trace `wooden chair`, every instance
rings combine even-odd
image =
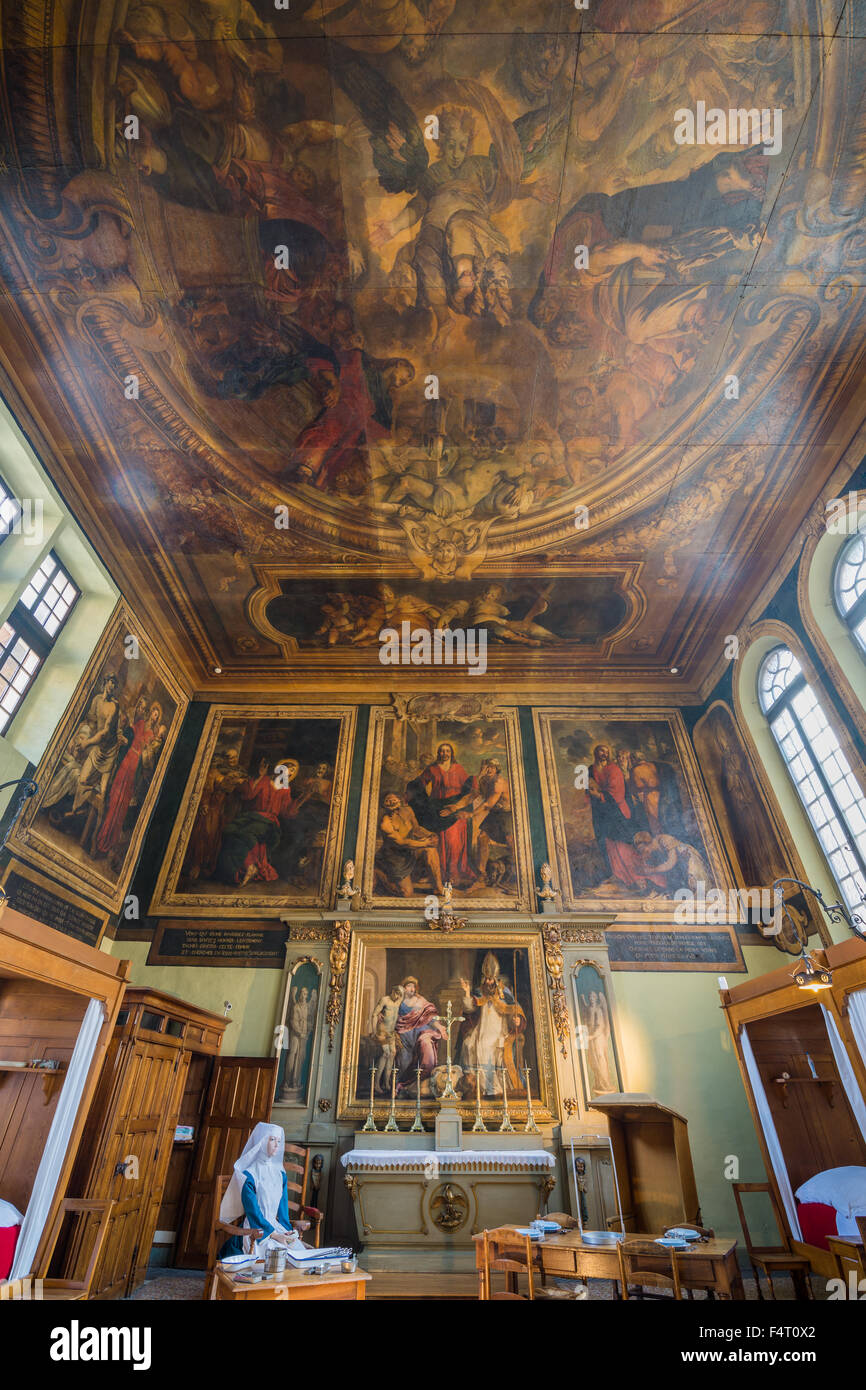
[[[44,1301],[55,1300],[86,1301],[89,1297],[96,1268],[109,1227],[110,1216],[115,1204],[115,1200],[79,1199],[66,1198],[62,1201],[46,1234],[39,1265],[33,1279],[42,1279],[41,1297]],[[53,1255],[59,1239],[64,1221],[69,1214],[91,1219],[84,1222],[83,1238],[77,1252],[76,1267],[83,1263],[87,1240],[90,1239],[90,1252],[81,1278],[47,1278]]]
[[[521,1234],[515,1227],[502,1227],[491,1230],[484,1230],[482,1242],[482,1264],[479,1270],[479,1300],[487,1301],[535,1299],[534,1269],[534,1254],[531,1237]],[[494,1272],[505,1273],[505,1289],[493,1293],[490,1276]],[[527,1282],[528,1291],[525,1296],[518,1291],[518,1282],[520,1275],[525,1275]]]
[[[237,1236],[242,1238],[249,1237],[253,1240],[260,1240],[264,1234],[262,1228],[252,1228],[239,1224],[224,1222],[220,1216],[220,1208],[228,1186],[232,1179],[233,1172],[218,1175],[215,1181],[212,1202],[212,1215],[207,1256],[207,1274],[203,1296],[206,1300],[214,1298],[216,1293],[216,1264],[219,1251],[228,1239]]]
[[[557,1223],[565,1230],[577,1229],[579,1224],[576,1218],[565,1212],[548,1213],[546,1219]]]
[[[287,1177],[288,1207],[293,1226],[302,1233],[311,1230],[310,1240],[315,1248],[319,1247],[323,1212],[317,1208],[306,1204],[309,1182],[311,1156],[310,1148],[286,1143],[284,1163]],[[295,1219],[296,1212],[300,1219]]]
[[[860,1243],[852,1239],[831,1235],[827,1235],[827,1245],[831,1254],[835,1259],[837,1275],[843,1280],[847,1288],[851,1270],[856,1274],[856,1285],[861,1280],[866,1280],[866,1251]]]
[[[749,1260],[755,1277],[758,1299],[764,1299],[758,1270],[763,1271],[769,1286],[772,1300],[776,1298],[772,1275],[786,1272],[791,1274],[799,1297],[814,1298],[809,1276],[810,1266],[808,1258],[796,1254],[791,1250],[782,1216],[774,1190],[769,1182],[757,1183],[732,1182],[732,1186]],[[740,1194],[756,1192],[765,1193],[769,1196],[778,1230],[782,1243],[777,1246],[755,1246],[751,1238]]]
[[[617,1244],[620,1272],[621,1296],[624,1301],[629,1299],[629,1284],[636,1285],[641,1289],[651,1287],[671,1290],[675,1300],[682,1301],[682,1291],[677,1251],[661,1246],[651,1240],[629,1239]],[[651,1259],[655,1262],[666,1258],[670,1260],[670,1275],[655,1269],[641,1267],[641,1262]]]
[[[692,1230],[698,1232],[702,1239],[712,1239],[716,1236],[713,1228],[707,1228],[695,1222],[681,1221],[675,1223],[676,1227],[680,1229]],[[714,1301],[716,1297],[716,1293],[714,1289],[705,1289],[707,1301]],[[684,1284],[683,1287],[687,1300],[693,1300],[693,1289]]]

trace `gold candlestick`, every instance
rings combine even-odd
[[[447,1085],[441,1096],[441,1101],[448,1098],[459,1099],[457,1094],[452,1085],[451,1029],[454,1023],[459,1023],[465,1021],[465,1016],[452,1017],[453,1012],[450,998],[447,1003],[446,1016],[434,1015],[434,1021],[445,1025],[447,1049]]]
[[[371,1070],[370,1107],[362,1132],[379,1132],[375,1122],[374,1111],[375,1079],[377,1067],[373,1066]]]
[[[421,1066],[416,1067],[416,1111],[414,1119],[409,1131],[411,1133],[425,1132],[421,1117]]]
[[[529,1076],[530,1068],[527,1064],[524,1069],[524,1073],[526,1085],[527,1103],[527,1119],[524,1128],[524,1132],[528,1134],[537,1134],[541,1132],[534,1119]]]
[[[399,1127],[397,1123],[395,1115],[396,1093],[396,1084],[397,1070],[396,1066],[392,1070],[392,1091],[390,1112],[388,1120],[384,1128],[384,1132],[399,1132]]]
[[[504,1110],[503,1119],[498,1132],[503,1133],[515,1133],[514,1128],[510,1120],[507,1090],[507,1072],[504,1066],[498,1069],[502,1072],[503,1100]]]
[[[481,1110],[481,1068],[476,1065],[476,1116],[472,1131],[477,1133],[484,1132],[488,1132],[483,1120]]]

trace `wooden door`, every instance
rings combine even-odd
[[[161,1197],[160,1172],[164,1180],[165,1130],[172,1106],[179,1104],[178,1073],[182,1070],[183,1056],[179,1047],[137,1037],[121,1041],[111,1079],[112,1091],[98,1149],[89,1166],[88,1197],[113,1198],[116,1202],[92,1287],[92,1296],[107,1298],[124,1294],[136,1275],[140,1278],[151,1247],[144,1231],[153,1210],[153,1188],[158,1186]],[[137,1161],[137,1175],[128,1178],[116,1170],[131,1154]],[[160,1206],[158,1200],[153,1215],[154,1222]]]
[[[190,1062],[190,1052],[176,1053],[177,1061],[170,1075],[166,1072],[161,1110],[159,1092],[146,1095],[146,1113],[139,1111],[129,1129],[130,1152],[136,1152],[136,1145],[151,1152],[151,1180],[144,1190],[136,1245],[133,1254],[133,1266],[126,1292],[131,1292],[145,1279],[163,1197],[175,1130]]]
[[[210,1233],[214,1184],[217,1176],[230,1171],[254,1125],[270,1118],[274,1097],[278,1058],[226,1057],[215,1059],[211,1080],[202,1115],[191,1181],[178,1235],[175,1262],[178,1267],[205,1268]]]

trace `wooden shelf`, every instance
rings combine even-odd
[[[802,1077],[773,1077],[775,1084],[780,1087],[783,1107],[787,1108],[788,1102],[787,1089],[789,1085],[806,1084],[816,1084],[826,1089],[828,1103],[831,1109],[834,1105],[836,1078],[823,1078],[810,1076]]]
[[[51,1098],[55,1084],[64,1074],[66,1070],[66,1065],[62,1063],[56,1067],[47,1067],[39,1064],[29,1063],[22,1065],[15,1062],[0,1060],[0,1073],[11,1075],[23,1073],[40,1074],[42,1078],[46,1105]]]

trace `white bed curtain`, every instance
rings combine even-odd
[[[22,1277],[30,1274],[57,1186],[97,1042],[104,1020],[104,1005],[96,1000],[89,1000],[63,1082],[62,1088],[22,1224],[10,1278]]]
[[[742,1052],[772,1167],[792,1234],[795,1239],[802,1240],[802,1235],[798,1220],[795,1199],[761,1076],[748,1035],[748,1029],[744,1028],[742,1034]]]
[[[862,1134],[866,1139],[866,1105],[860,1090],[846,1049],[838,1030],[835,1020],[823,1004],[820,1004],[837,1069],[853,1113]],[[849,1018],[853,1015],[852,1005],[854,996],[849,996]],[[857,1037],[858,1046],[861,1040]],[[854,1031],[857,1036],[857,1030],[855,1026]]]
[[[854,1037],[863,1060],[866,1065],[866,989],[862,989],[848,995],[848,1016]]]

